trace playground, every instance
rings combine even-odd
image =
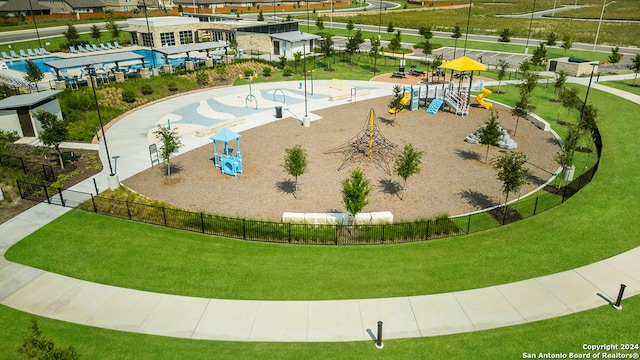
[[[283,119],[245,130],[233,130],[241,134],[242,172],[235,177],[223,174],[214,165],[212,144],[208,143],[176,157],[172,162],[175,167],[170,183],[164,178],[162,166],[155,166],[124,180],[124,184],[143,195],[170,203],[182,208],[229,216],[280,221],[284,212],[344,212],[341,195],[341,182],[355,166],[346,167],[338,171],[344,161],[337,155],[326,152],[343,144],[358,134],[368,120],[369,109],[375,110],[379,131],[392,143],[401,147],[408,142],[424,152],[422,172],[409,178],[404,201],[398,197],[403,183],[399,177],[389,174],[372,164],[359,163],[375,189],[369,197],[370,203],[363,211],[392,211],[395,221],[431,217],[443,214],[455,215],[477,211],[501,203],[501,185],[490,163],[484,164],[486,147],[465,142],[465,138],[485,122],[490,112],[484,108],[471,106],[467,116],[460,116],[451,111],[439,111],[434,115],[426,113],[423,103],[417,111],[410,111],[408,106],[394,117],[387,106],[391,97],[391,84],[388,96],[356,101],[313,111],[311,127],[302,126],[300,120],[285,113]],[[552,133],[542,131],[526,121],[519,121],[517,135],[518,150],[527,154],[531,171],[530,184],[524,187],[522,195],[534,190],[551,178],[558,167],[553,158],[559,147]],[[293,195],[294,179],[285,173],[282,166],[286,148],[290,148],[299,143],[308,154],[308,172],[298,178],[299,192],[297,200]],[[506,107],[493,106],[503,127],[513,131],[517,121]],[[501,155],[503,150],[492,146],[489,152],[489,159]],[[229,152],[234,153],[236,145],[234,141],[229,143]]]

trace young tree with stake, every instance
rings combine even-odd
[[[370,182],[366,177],[360,168],[355,168],[350,174],[348,178],[342,181],[342,197],[345,208],[351,215],[353,223],[355,223],[355,217],[369,202],[367,198],[373,188]]]
[[[492,111],[484,126],[479,129],[479,143],[487,146],[486,154],[485,159],[485,165],[488,161],[488,154],[490,146],[497,146],[502,135],[501,127],[498,121],[499,115]]]
[[[297,200],[298,196],[298,177],[306,173],[307,169],[307,155],[305,151],[299,143],[292,148],[285,149],[286,154],[282,166],[287,173],[288,174],[295,177],[295,187],[294,196]]]
[[[39,133],[39,137],[43,144],[47,146],[53,146],[58,156],[62,170],[64,166],[61,150],[60,152],[60,144],[66,140],[68,135],[68,131],[65,122],[56,115],[46,111],[38,110],[35,116],[42,126],[42,129]]]
[[[402,195],[399,199],[403,200],[406,189],[407,178],[412,175],[420,173],[421,169],[420,166],[422,163],[422,157],[425,152],[416,150],[412,144],[405,144],[403,151],[395,160],[394,173],[403,179],[403,186]]]
[[[520,190],[522,186],[528,183],[526,179],[530,172],[524,165],[527,161],[527,155],[521,152],[510,152],[492,161],[494,168],[498,170],[497,177],[503,183],[502,190],[505,195],[505,215],[509,194]]]
[[[173,155],[177,153],[182,146],[180,139],[175,129],[171,130],[170,131],[168,127],[159,125],[157,130],[154,133],[156,137],[162,144],[160,148],[160,157],[167,162],[167,176],[170,183],[171,180],[171,164],[170,160]]]

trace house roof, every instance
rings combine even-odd
[[[33,8],[33,11],[38,11],[45,10],[50,11],[51,9],[49,7],[42,5],[36,0],[8,0],[4,5],[0,6],[0,12],[18,12],[16,11],[24,12],[30,12]],[[31,6],[30,8],[29,2],[31,2]]]
[[[283,40],[292,43],[318,39],[322,37],[314,34],[305,33],[301,31],[292,31],[290,32],[278,33],[268,34],[271,38],[279,40]]]
[[[87,8],[104,7],[108,6],[103,1],[99,0],[63,0],[70,6],[75,9],[78,8]]]
[[[233,5],[242,4],[253,4],[258,3],[269,4],[275,2],[272,0],[198,0],[197,4],[201,5],[218,4],[235,4]],[[177,5],[179,4],[183,5],[187,5],[187,9],[191,6],[193,9],[194,0],[173,0],[173,3]],[[281,3],[295,3],[300,2],[297,0],[285,0],[277,2]],[[320,2],[323,0],[309,0],[309,3],[315,3]]]
[[[63,92],[63,90],[55,90],[53,91],[47,91],[28,94],[11,96],[11,97],[1,100],[0,101],[0,110],[4,110],[15,109],[25,107],[30,107],[56,95]]]

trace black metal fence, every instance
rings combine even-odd
[[[189,211],[168,207],[119,200],[75,191],[49,188],[44,184],[31,184],[19,181],[18,187],[23,198],[82,209],[104,215],[212,235],[255,241],[301,244],[340,245],[380,244],[415,242],[472,233],[493,228],[536,215],[561,204],[591,182],[598,168],[602,147],[600,132],[596,129],[592,135],[597,152],[597,159],[594,166],[566,185],[538,196],[517,201],[511,204],[468,215],[403,223],[375,224],[334,224],[320,225],[261,221],[227,217]]]
[[[25,174],[32,175],[45,182],[51,182],[55,181],[55,174],[51,165],[25,161],[23,158],[6,154],[0,154],[0,166],[7,167],[23,172]]]

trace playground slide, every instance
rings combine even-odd
[[[404,107],[404,106],[408,104],[411,99],[411,92],[407,91],[406,93],[405,91],[404,97],[401,99],[399,108],[393,108],[389,110],[390,115],[391,114],[394,114],[401,111]]]
[[[486,88],[483,88],[480,93],[476,97],[476,99],[477,103],[486,109],[490,109],[492,108],[492,104],[485,101],[484,102],[484,98],[485,98],[492,94],[492,91]]]

